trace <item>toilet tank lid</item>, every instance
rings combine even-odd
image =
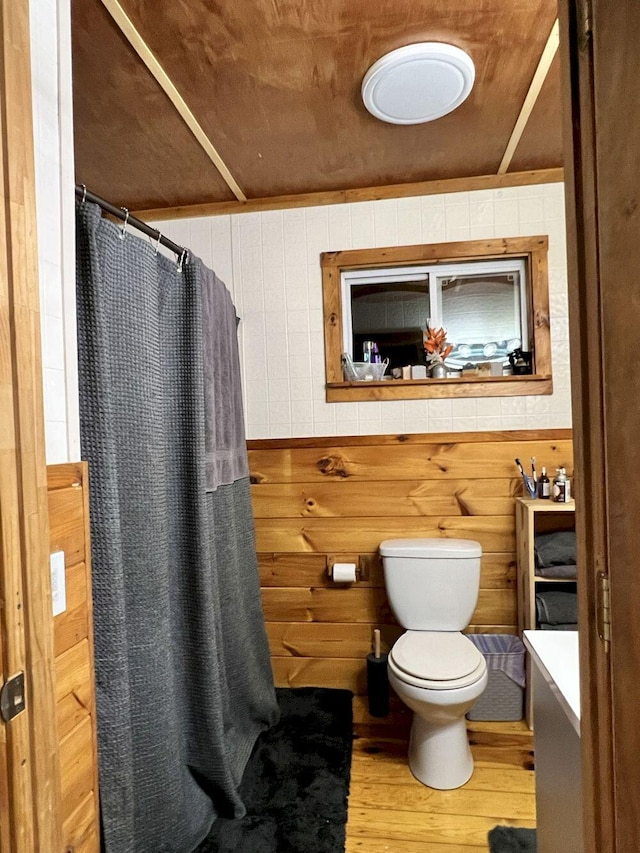
[[[478,557],[482,555],[482,548],[480,543],[474,540],[434,538],[415,538],[413,539],[392,539],[383,541],[379,547],[380,554],[384,556],[421,557],[445,559],[457,559]]]

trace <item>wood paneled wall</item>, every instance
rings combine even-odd
[[[387,646],[402,632],[392,616],[385,593],[378,546],[385,538],[408,537],[470,538],[482,542],[483,553],[479,600],[469,632],[515,633],[517,629],[514,498],[523,492],[513,459],[520,456],[525,466],[532,455],[550,471],[563,464],[572,472],[572,443],[570,430],[557,430],[248,441],[249,455],[264,612],[276,682],[280,686],[325,686],[347,688],[361,695],[366,693],[366,655],[371,649],[373,627],[380,626]],[[334,585],[326,570],[333,561],[358,562],[365,577],[349,587]]]
[[[51,552],[65,551],[66,610],[54,618],[54,631],[57,719],[62,790],[63,846],[65,853],[99,853],[97,736],[93,656],[93,634],[87,468],[85,463],[52,466],[48,467],[48,485]]]

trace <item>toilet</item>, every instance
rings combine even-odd
[[[468,741],[465,715],[484,691],[488,680],[486,661],[480,652],[461,631],[469,624],[478,599],[482,550],[479,542],[460,539],[395,539],[383,541],[380,546],[387,596],[396,620],[407,630],[395,643],[388,657],[389,682],[402,701],[414,712],[409,745],[409,766],[415,777],[425,785],[438,789],[454,789],[466,783],[473,773],[473,761]]]

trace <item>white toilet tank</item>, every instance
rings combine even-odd
[[[382,558],[387,596],[393,612],[399,624],[409,630],[428,631],[461,631],[468,626],[477,603],[479,589],[482,548],[476,540],[428,538],[424,539],[396,539],[383,541],[379,548]]]

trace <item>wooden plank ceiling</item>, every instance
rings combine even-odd
[[[210,0],[72,0],[76,171],[77,181],[118,204],[139,210],[259,199],[497,174],[555,22],[555,0],[482,0],[423,0],[326,0],[320,4],[302,0],[236,0],[231,4]],[[434,122],[413,126],[386,125],[368,114],[360,98],[360,84],[368,67],[384,53],[403,45],[422,41],[448,41],[468,51],[476,65],[476,82],[470,97],[453,113]],[[551,169],[561,166],[559,63],[554,59],[506,172]],[[225,181],[212,161],[218,154],[231,175]],[[186,120],[175,107],[176,97],[183,102]]]

